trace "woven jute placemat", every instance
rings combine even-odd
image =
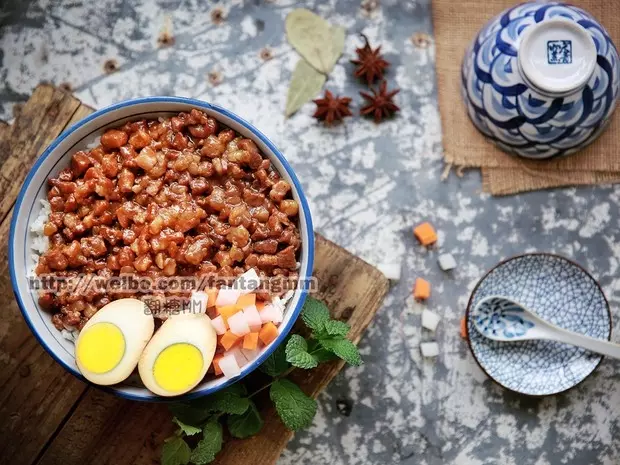
[[[510,0],[433,0],[432,5],[436,51],[436,66],[439,102],[442,123],[444,156],[446,162],[456,166],[482,168],[483,190],[496,195],[504,195],[559,186],[593,184],[607,184],[620,181],[620,111],[615,112],[608,128],[596,141],[578,153],[567,157],[548,161],[527,160],[506,154],[479,133],[470,121],[461,98],[460,87],[460,67],[465,50],[478,31],[486,22],[505,9],[517,3]],[[601,21],[610,34],[615,43],[620,43],[620,18],[616,2],[605,0],[584,0],[570,2],[588,11]]]

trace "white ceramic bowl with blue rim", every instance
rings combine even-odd
[[[470,118],[479,131],[503,150],[526,158],[543,159],[568,155],[579,150],[597,138],[607,125],[616,106],[620,85],[620,64],[617,50],[605,28],[589,13],[577,7],[557,2],[533,1],[514,6],[504,11],[491,20],[482,28],[465,53],[461,70],[461,92]]]
[[[299,226],[302,242],[300,256],[299,278],[301,285],[287,304],[284,318],[279,327],[279,335],[270,345],[263,349],[257,358],[242,368],[240,376],[230,379],[221,377],[214,380],[203,382],[187,394],[171,398],[163,398],[152,393],[143,387],[136,387],[135,383],[127,382],[100,388],[128,399],[146,401],[188,400],[213,393],[237,381],[257,368],[283,341],[296,321],[305,300],[312,272],[314,252],[314,233],[308,203],[301,186],[292,168],[281,153],[268,138],[253,126],[233,113],[218,106],[197,100],[177,97],[150,97],[125,101],[97,111],[62,133],[45,151],[35,163],[25,180],[16,202],[11,224],[9,244],[9,269],[14,293],[25,320],[33,333],[41,344],[53,358],[71,373],[83,381],[88,382],[79,372],[74,357],[74,344],[65,339],[51,323],[51,314],[41,309],[38,304],[36,291],[31,291],[28,284],[28,275],[33,266],[31,247],[34,235],[30,232],[30,226],[40,212],[42,199],[46,199],[47,189],[47,179],[58,174],[61,169],[69,166],[72,154],[79,150],[84,150],[94,138],[101,135],[107,128],[119,126],[130,120],[170,116],[196,107],[242,135],[253,140],[262,152],[272,163],[281,176],[291,185],[293,198],[299,203]]]
[[[483,336],[475,329],[472,311],[482,299],[492,296],[502,296],[520,303],[535,312],[544,319],[562,328],[596,338],[607,340],[611,338],[612,321],[608,302],[599,284],[584,268],[572,261],[557,255],[545,253],[533,253],[514,257],[503,261],[486,274],[477,284],[471,295],[466,314],[466,325],[469,345],[475,359],[486,374],[503,387],[518,393],[534,396],[546,396],[566,391],[585,380],[600,364],[602,356],[574,346],[552,341],[534,340],[515,342],[504,342],[494,341]]]

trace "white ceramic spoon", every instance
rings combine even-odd
[[[544,320],[534,312],[519,303],[502,296],[490,296],[481,300],[474,308],[472,314],[473,323],[478,332],[484,336],[495,341],[510,342],[537,339],[552,340],[576,346],[604,355],[620,359],[620,345],[605,340],[593,338],[585,335],[563,329]]]

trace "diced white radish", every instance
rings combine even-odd
[[[275,324],[281,323],[283,316],[282,310],[274,304],[267,304],[259,313],[262,323],[272,322]]]
[[[239,347],[235,347],[225,353],[225,355],[233,355],[235,358],[239,367],[241,367],[245,366],[248,362],[248,360]]]
[[[241,347],[240,349],[241,351],[244,355],[248,362],[250,362],[256,358],[259,354],[261,350],[257,348],[252,350]]]
[[[379,264],[377,268],[384,274],[386,278],[392,281],[399,281],[401,273],[401,263],[382,263],[384,264]]]
[[[221,358],[219,362],[219,367],[225,377],[230,378],[240,375],[240,368],[234,355],[235,354],[229,354]]]
[[[262,320],[258,311],[255,305],[244,308],[243,312],[246,318],[246,320],[249,326],[251,331],[256,331],[260,330],[262,324]]]
[[[211,323],[217,335],[221,335],[225,334],[226,330],[226,325],[224,321],[222,316],[221,315],[211,320]]]
[[[208,295],[204,292],[200,291],[196,291],[191,293],[191,312],[195,314],[198,313],[206,313],[208,301]]]
[[[240,294],[239,290],[231,288],[225,287],[219,288],[219,290],[215,304],[217,306],[226,306],[235,304],[241,294]]]
[[[440,320],[440,316],[433,312],[425,308],[422,313],[422,326],[430,330],[431,331],[435,331],[437,327]]]
[[[454,258],[451,254],[447,253],[443,254],[438,257],[438,263],[440,268],[444,271],[449,271],[456,268],[457,266],[456,260]]]
[[[229,317],[228,316],[227,322],[231,332],[238,336],[244,336],[250,332],[250,328],[248,323],[246,317],[242,311],[240,311]]]
[[[438,356],[439,354],[439,347],[437,343],[435,342],[425,342],[420,344],[420,347],[422,355],[429,358]]]
[[[258,275],[254,269],[251,268],[238,277],[233,284],[233,288],[239,291],[240,295],[244,295],[252,292],[259,287],[260,283],[260,279]]]

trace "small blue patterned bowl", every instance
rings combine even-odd
[[[485,275],[478,283],[471,295],[466,314],[468,341],[475,359],[483,370],[496,382],[507,389],[526,395],[539,396],[555,394],[568,390],[582,381],[593,372],[602,360],[601,356],[577,347],[552,341],[534,340],[518,342],[498,342],[485,338],[474,327],[472,310],[483,298],[495,295],[500,295],[521,303],[548,321],[560,327],[596,338],[611,339],[611,316],[608,303],[602,290],[593,277],[579,265],[565,258],[552,254],[538,253],[518,256],[502,262]]]
[[[588,13],[577,7],[555,2],[528,2],[506,10],[485,25],[467,50],[462,65],[462,95],[472,122],[486,136],[507,152],[533,159],[543,159],[571,154],[593,141],[603,130],[615,108],[620,85],[618,52],[605,29]]]

